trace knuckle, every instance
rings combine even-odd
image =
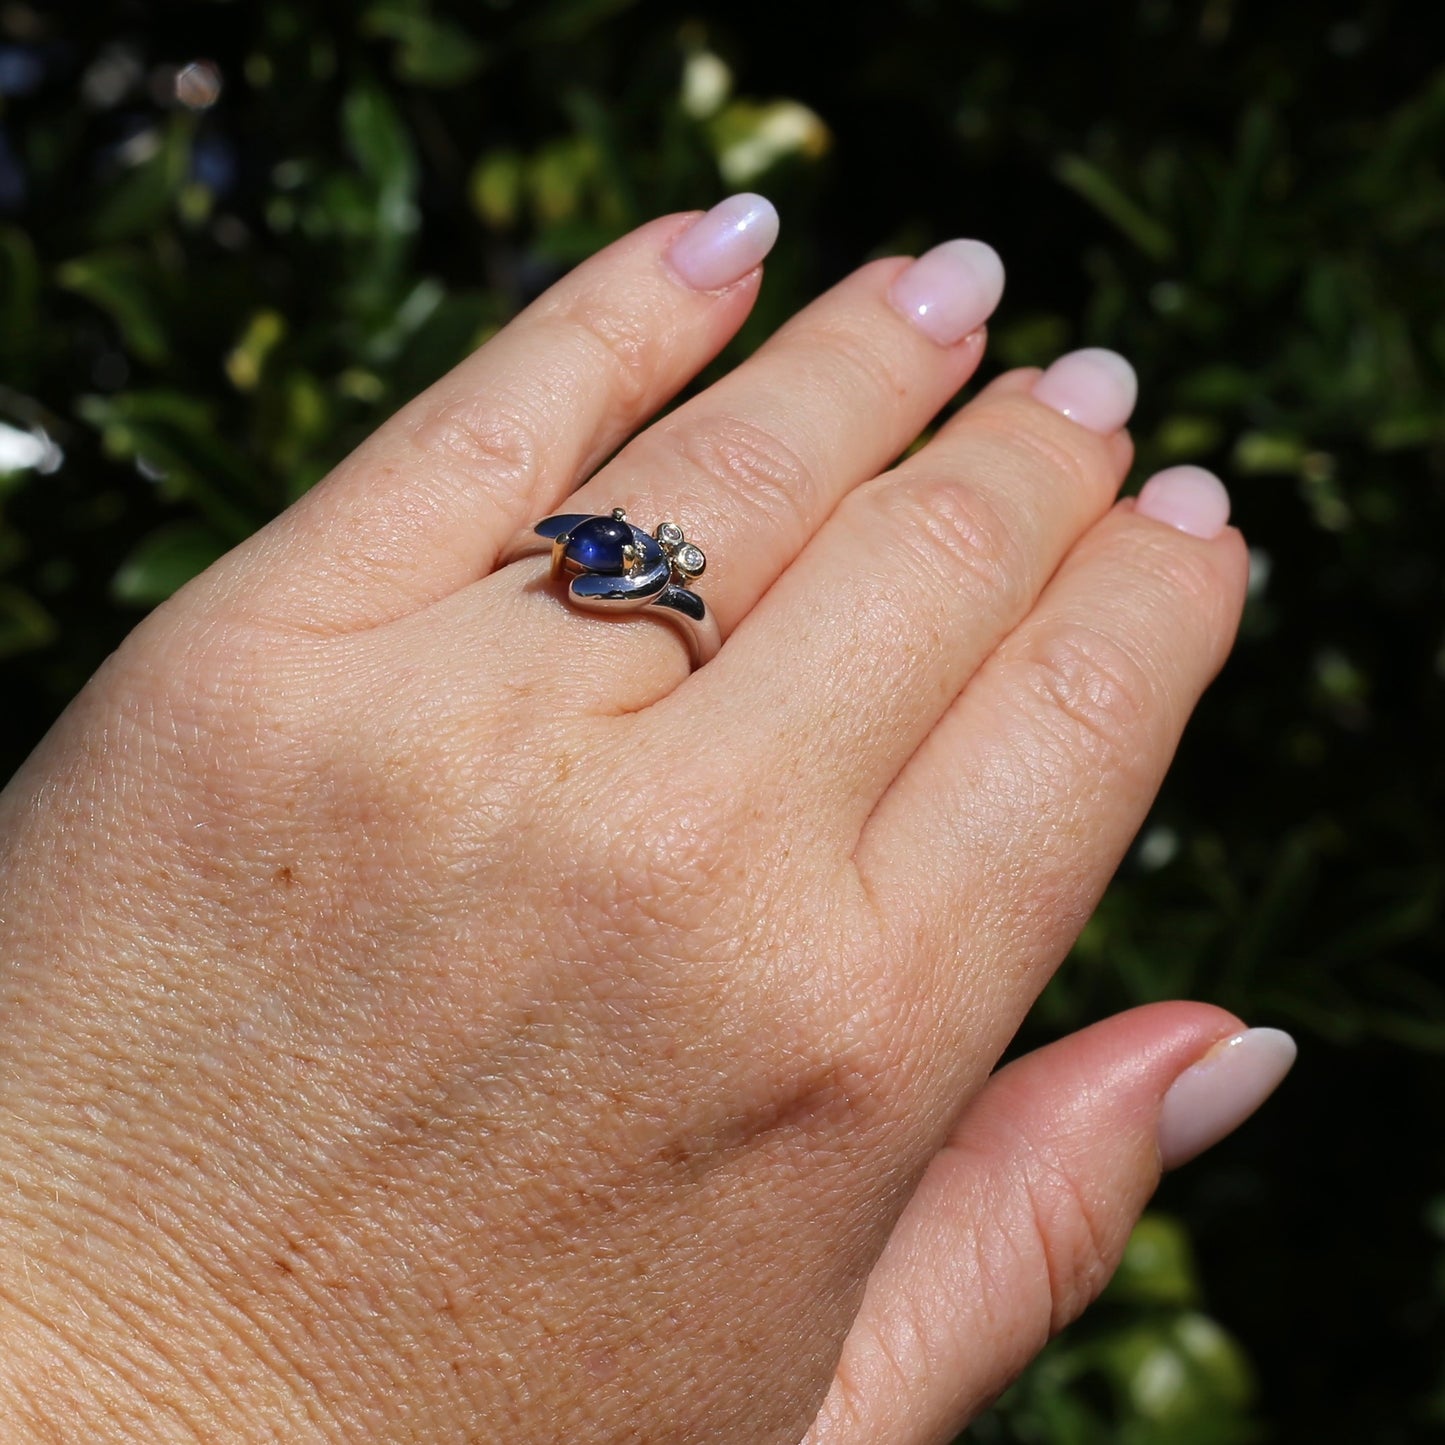
[[[1101,442],[1085,429],[1052,416],[1029,398],[1003,397],[969,415],[967,424],[972,435],[991,450],[991,466],[1011,479],[1022,471],[1035,487],[1041,477],[1053,486],[1070,488],[1086,494],[1097,491],[1106,477],[1112,486],[1112,471],[1106,462]],[[1066,426],[1067,436],[1060,433]]]
[[[428,456],[459,464],[471,475],[479,474],[491,490],[500,495],[526,490],[540,472],[545,452],[536,417],[522,399],[490,393],[483,395],[465,391],[437,409],[429,411],[411,428],[411,444]]]
[[[1083,1313],[1110,1280],[1123,1241],[1117,1224],[1109,1218],[1103,1203],[1088,1191],[1067,1165],[1035,1148],[1023,1173],[1031,1229],[1035,1233],[1047,1277],[1050,1306],[1049,1333],[1056,1334]]]
[[[881,401],[892,404],[916,388],[915,368],[908,367],[903,355],[880,341],[875,328],[865,328],[856,321],[837,318],[818,324],[809,331],[808,342],[823,352],[830,364],[825,369],[838,391],[840,401],[851,409],[857,405]]]
[[[633,443],[631,461],[643,460],[647,470],[662,475],[676,472],[679,463],[715,483],[726,486],[728,506],[740,506],[755,514],[762,525],[783,525],[795,517],[812,488],[812,470],[801,453],[773,431],[735,416],[714,415],[696,418],[681,418],[677,424],[661,423]]]
[[[1151,524],[1136,529],[1146,535],[1130,537],[1131,552],[1137,564],[1146,569],[1147,579],[1159,592],[1162,603],[1172,613],[1189,617],[1213,618],[1220,611],[1224,597],[1215,560],[1201,549],[1177,546],[1177,535]]]
[[[1053,629],[1032,644],[1026,663],[1026,684],[1035,703],[1035,717],[1056,733],[1072,755],[1082,754],[1106,769],[1118,768],[1142,751],[1137,745],[1141,731],[1151,731],[1157,693],[1149,667],[1130,647],[1090,625],[1077,623]]]
[[[327,536],[326,571],[340,589],[367,585],[394,577],[404,578],[412,569],[418,552],[433,548],[439,526],[452,529],[445,490],[415,485],[415,469],[392,457],[371,465],[364,485],[375,500],[365,526],[337,526]],[[293,609],[279,604],[270,619],[288,635],[327,636],[334,626],[325,610]],[[466,467],[464,485],[475,491],[476,461]]]
[[[643,310],[632,312],[613,306],[584,302],[575,305],[557,318],[554,324],[565,329],[585,353],[584,366],[590,368],[600,363],[607,371],[607,387],[614,407],[629,418],[644,410],[653,389],[656,319]]]
[[[886,519],[869,518],[866,525],[877,532],[878,520],[895,533],[922,566],[951,589],[962,587],[995,608],[1000,597],[1012,604],[1020,600],[1031,568],[1016,538],[1016,528],[1007,524],[998,504],[982,491],[971,488],[948,476],[923,475],[876,489],[866,501],[871,512],[885,511]]]

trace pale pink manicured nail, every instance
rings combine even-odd
[[[1183,1165],[1235,1130],[1270,1096],[1289,1071],[1297,1055],[1297,1045],[1289,1034],[1273,1028],[1254,1028],[1217,1043],[1202,1059],[1179,1075],[1164,1098],[1158,1129],[1158,1145],[1165,1170]]]
[[[741,192],[718,203],[672,243],[666,257],[673,270],[692,288],[707,291],[726,288],[750,273],[771,250],[779,231],[779,218],[773,205],[761,195]]]
[[[1103,348],[1088,348],[1066,354],[1053,362],[1034,385],[1033,394],[1036,399],[1091,430],[1107,435],[1122,427],[1133,411],[1138,391],[1137,376],[1131,364],[1118,353]]]
[[[999,303],[1004,287],[1004,267],[997,253],[985,243],[975,240],[950,240],[930,250],[899,274],[890,290],[891,303],[932,340],[944,346],[952,346],[984,325]]]
[[[1136,509],[1139,514],[1164,523],[1193,536],[1208,540],[1217,537],[1227,525],[1230,513],[1230,500],[1223,482],[1211,472],[1197,466],[1181,465],[1157,473],[1145,483],[1137,498]]]

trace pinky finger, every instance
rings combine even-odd
[[[1230,1014],[1202,1004],[1149,1005],[1105,1021],[1013,1062],[989,1080],[925,1174],[869,1280],[862,1307],[845,1344],[832,1386],[804,1445],[931,1445],[949,1441],[1019,1373],[1051,1336],[1083,1312],[1112,1276],[1133,1227],[1158,1182],[1161,1169],[1180,1165],[1237,1127],[1270,1095],[1294,1061],[1290,1036],[1271,1029],[1245,1030]]]

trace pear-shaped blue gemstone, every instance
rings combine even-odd
[[[592,517],[571,531],[564,555],[568,561],[589,572],[605,574],[620,574],[625,570],[624,547],[633,543],[634,533],[626,522],[609,517]]]

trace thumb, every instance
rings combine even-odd
[[[1246,1030],[1233,1016],[1203,1004],[1173,1003],[1146,1006],[1101,1022],[1011,1063],[993,1076],[965,1112],[905,1209],[868,1283],[862,1307],[844,1346],[832,1388],[803,1445],[922,1445],[950,1440],[1023,1369],[1052,1335],[1080,1314],[1105,1286],[1163,1169],[1185,1162],[1234,1129],[1263,1102],[1287,1073],[1296,1052],[1289,1035],[1270,1029]]]

